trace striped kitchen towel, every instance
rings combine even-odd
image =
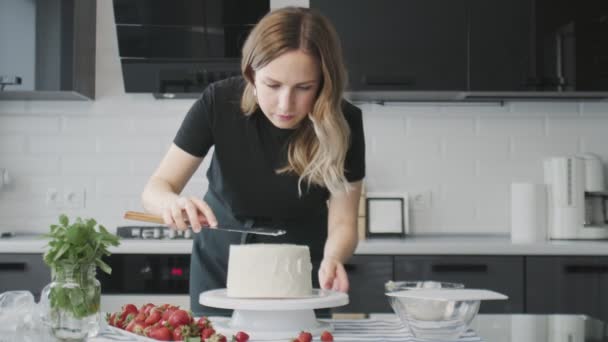
[[[381,319],[345,320],[337,320],[325,320],[333,325],[334,329],[333,335],[336,342],[356,341],[369,342],[379,342],[383,341],[390,342],[394,341],[405,342],[419,342],[421,340],[413,336],[409,330],[404,327],[399,319]],[[454,342],[481,342],[483,341],[471,328],[458,339]],[[432,342],[432,340],[425,339],[424,342]]]

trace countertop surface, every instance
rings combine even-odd
[[[577,342],[588,341],[607,341],[607,331],[605,323],[582,315],[528,315],[524,314],[506,315],[479,314],[472,322],[468,331],[456,341],[459,342],[542,342],[573,341]],[[419,340],[414,339],[410,333],[403,328],[394,315],[380,318],[374,318],[359,320],[327,320],[334,327],[334,341],[355,341],[368,342],[387,341],[414,342]],[[86,339],[90,342],[108,342],[123,341],[127,342],[152,341],[146,338],[140,338],[134,335],[125,335],[105,326],[97,337]],[[54,342],[55,340],[49,337],[47,332],[38,332],[35,336],[31,334],[27,335],[27,331],[20,330],[19,335],[20,339],[10,339],[16,335],[2,337],[8,337],[10,341],[29,341],[31,336],[40,342]],[[0,341],[4,341],[1,337]]]
[[[608,240],[552,240],[533,243],[512,243],[508,235],[448,235],[440,236],[434,235],[432,236],[423,236],[407,237],[403,239],[386,238],[378,239],[371,239],[360,241],[355,253],[357,255],[575,255],[608,256]],[[191,240],[176,239],[152,240],[136,240],[122,239],[120,246],[111,248],[110,252],[118,254],[191,254]],[[18,235],[11,238],[0,239],[0,253],[44,253],[48,241],[38,235]]]

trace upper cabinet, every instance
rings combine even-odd
[[[608,1],[602,0],[577,1],[573,0],[405,0],[398,1],[384,0],[373,1],[361,0],[311,0],[310,5],[328,16],[335,25],[343,44],[353,98],[365,100],[454,100],[484,98],[608,98]]]
[[[466,71],[467,53],[466,8],[458,1],[434,0],[407,0],[403,1],[381,0],[374,1],[362,0],[311,0],[310,6],[318,9],[331,19],[341,39],[350,80],[350,89],[355,90],[412,90],[445,91],[462,90],[466,88],[467,75]]]
[[[95,90],[96,4],[96,0],[2,0],[0,4],[0,73],[0,100],[86,100],[94,98]]]
[[[126,92],[152,93],[158,98],[171,98],[198,97],[205,87],[210,83],[221,79],[240,74],[240,59],[242,46],[250,30],[261,17],[268,12],[270,7],[269,0],[250,0],[246,1],[234,0],[177,0],[173,1],[159,0],[136,1],[130,0],[113,0],[119,51]]]

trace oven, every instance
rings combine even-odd
[[[113,269],[110,275],[98,271],[97,277],[101,283],[102,290],[101,307],[102,312],[110,312],[119,311],[123,304],[131,303],[140,306],[146,303],[161,304],[168,303],[176,305],[188,310],[190,309],[189,290],[189,276],[190,254],[113,254],[103,259]]]

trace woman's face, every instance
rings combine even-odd
[[[255,86],[258,104],[265,115],[276,127],[284,129],[294,129],[312,110],[321,81],[321,73],[318,61],[310,55],[300,50],[294,50],[285,53],[272,61],[262,68],[255,71]]]

